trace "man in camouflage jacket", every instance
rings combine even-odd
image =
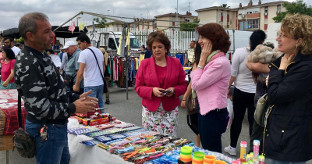
[[[17,58],[14,69],[17,88],[18,92],[22,97],[24,101],[24,106],[27,112],[26,123],[25,127],[27,132],[35,139],[37,153],[36,158],[37,163],[46,163],[48,162],[57,164],[62,163],[69,163],[70,156],[69,154],[67,132],[67,120],[70,115],[76,112],[79,113],[85,113],[94,111],[97,103],[97,99],[87,96],[92,92],[88,92],[81,95],[68,94],[65,89],[63,81],[56,67],[49,56],[44,51],[49,48],[55,36],[53,32],[47,16],[42,13],[28,13],[21,18],[19,22],[19,31],[25,41],[25,47]],[[42,127],[44,127],[43,133],[39,131]],[[44,133],[48,136],[42,134]]]

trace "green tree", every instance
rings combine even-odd
[[[286,9],[286,12],[282,12],[278,13],[276,17],[273,18],[273,20],[277,23],[282,21],[282,20],[286,15],[287,14],[294,14],[298,13],[307,15],[312,16],[312,9],[310,5],[309,7],[302,1],[304,0],[297,0],[296,2],[288,3],[289,2],[283,3],[283,7],[287,8]]]
[[[200,20],[198,19],[196,19],[192,22],[181,22],[180,27],[180,31],[194,31],[197,26],[198,28]]]
[[[222,4],[221,6],[220,4],[220,7],[225,8],[229,8],[231,7],[226,4]]]
[[[98,28],[104,28],[109,26],[109,24],[107,24],[107,20],[104,18],[94,18],[94,21],[98,24],[94,25]]]

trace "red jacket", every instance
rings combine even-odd
[[[178,59],[166,56],[167,66],[167,73],[164,86],[162,88],[166,89],[170,87],[174,87],[175,91],[175,95],[169,97],[165,96],[161,98],[154,96],[153,91],[153,87],[161,87],[157,75],[156,70],[155,61],[154,57],[149,58],[142,61],[139,68],[136,76],[136,80],[135,89],[137,93],[142,99],[142,105],[146,107],[150,111],[157,111],[161,101],[163,106],[164,110],[168,111],[172,110],[180,104],[179,96],[185,93],[187,87],[187,83],[185,81],[185,73]]]

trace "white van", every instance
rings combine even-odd
[[[99,47],[106,47],[108,52],[113,51],[117,51],[119,44],[119,40],[122,34],[122,32],[115,32],[109,31],[111,32],[106,32],[100,33],[99,39],[97,45]],[[130,51],[132,52],[139,51],[141,46],[137,38],[131,33],[130,34]]]

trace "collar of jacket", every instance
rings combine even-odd
[[[37,50],[32,48],[25,45],[23,50],[25,50],[29,52],[33,52],[29,54],[33,54],[35,57],[39,58],[43,58],[43,57],[48,55],[44,52],[43,53]]]

